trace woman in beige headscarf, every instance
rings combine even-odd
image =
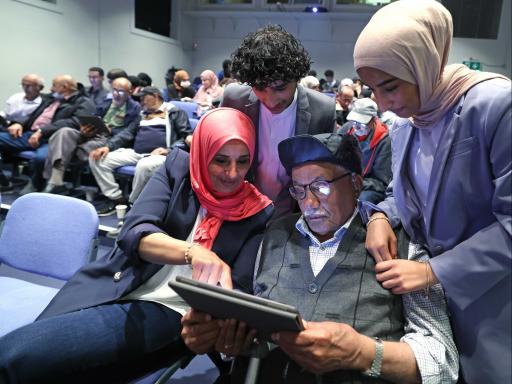
[[[390,185],[388,198],[377,206],[368,207],[367,248],[377,261],[377,279],[387,288],[398,294],[424,289],[427,295],[431,285],[440,283],[445,290],[456,341],[461,357],[462,374],[468,383],[502,383],[511,381],[511,259],[512,215],[511,80],[497,74],[472,71],[460,64],[447,65],[453,30],[451,15],[439,2],[431,0],[418,1],[402,0],[386,5],[374,15],[357,40],[354,52],[355,68],[363,82],[373,89],[380,110],[393,112],[399,116],[391,131],[393,151],[393,179]],[[430,263],[422,264],[411,261],[393,259],[396,253],[396,239],[391,229],[401,223],[414,241],[427,248],[432,256]]]
[[[198,115],[200,115],[206,111],[212,108],[215,101],[220,101],[223,94],[223,88],[219,84],[218,78],[214,72],[210,70],[205,70],[200,75],[202,83],[201,87],[198,90],[194,98],[194,101],[199,104]]]

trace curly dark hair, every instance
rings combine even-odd
[[[232,59],[231,72],[240,81],[261,89],[276,81],[280,80],[286,83],[293,81],[297,81],[301,78],[307,75],[311,64],[311,58],[300,42],[292,35],[286,31],[279,25],[269,25],[246,36],[242,42],[241,46],[231,55]]]

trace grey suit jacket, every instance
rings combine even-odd
[[[435,273],[445,290],[464,376],[467,383],[502,383],[511,381],[511,327],[512,210],[512,173],[511,84],[504,81],[490,80],[476,85],[447,114],[447,125],[444,129],[434,157],[426,207],[422,209],[409,179],[408,162],[409,152],[415,129],[406,118],[397,120],[391,132],[393,157],[393,180],[388,189],[388,197],[379,206],[395,224],[400,221],[413,240],[426,245],[433,257],[430,262]],[[425,220],[424,231],[418,220]]]
[[[297,105],[295,135],[304,134],[309,134],[313,135],[323,133],[332,132],[336,129],[335,120],[335,99],[316,91],[297,85]],[[252,121],[256,129],[256,147],[255,154],[250,174],[247,178],[252,179],[258,164],[258,132],[259,122],[260,102],[250,86],[233,83],[226,87],[223,95],[222,106],[236,109],[246,114]],[[297,207],[289,195],[288,191],[285,187],[281,192],[274,203],[275,207],[275,215],[279,216]]]

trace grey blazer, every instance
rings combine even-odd
[[[453,109],[447,112],[447,124],[444,128],[434,158],[426,207],[422,209],[409,178],[407,158],[415,129],[406,118],[396,121],[391,134],[393,156],[393,180],[388,189],[388,197],[379,206],[395,225],[400,220],[412,239],[426,245],[433,257],[430,262],[435,273],[445,290],[464,377],[468,383],[505,383],[511,380],[512,342],[511,306],[512,228],[512,168],[511,85],[502,80],[489,80],[476,85],[467,92]],[[424,231],[418,221],[424,219]]]
[[[309,134],[313,135],[323,133],[332,132],[336,129],[335,118],[335,99],[316,91],[297,85],[297,105],[295,135],[304,134]],[[223,94],[222,106],[236,109],[248,115],[256,128],[256,149],[251,171],[248,177],[251,181],[255,172],[258,162],[258,135],[260,102],[250,86],[233,83],[227,86]],[[274,203],[276,217],[290,210],[289,207],[296,207],[290,196],[286,188],[281,191]]]

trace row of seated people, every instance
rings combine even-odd
[[[170,134],[170,142],[163,145],[165,120],[158,120],[152,112],[170,106],[162,101],[162,96],[155,87],[143,88],[133,96],[141,101],[145,114],[141,122],[138,116],[140,111],[136,102],[130,96],[131,84],[126,78],[113,76],[120,75],[113,70],[107,75],[114,78],[111,84],[112,97],[104,99],[97,107],[97,113],[111,127],[113,136],[99,135],[89,127],[81,126],[75,122],[77,116],[91,110],[91,104],[86,97],[77,97],[72,118],[60,122],[59,115],[55,114],[56,128],[48,129],[36,128],[42,125],[40,121],[57,102],[49,104],[50,98],[45,94],[46,111],[40,107],[30,115],[30,119],[24,123],[32,128],[21,134],[22,138],[35,132],[29,140],[30,146],[38,146],[33,164],[34,172],[30,183],[22,190],[22,194],[41,189],[42,180],[48,180],[45,191],[55,193],[66,193],[66,187],[63,180],[64,172],[73,157],[85,162],[89,161],[91,170],[103,194],[108,199],[98,207],[98,214],[103,215],[113,214],[115,205],[128,203],[112,173],[116,168],[128,164],[138,164],[133,183],[133,190],[128,200],[130,204],[136,199],[147,180],[157,167],[161,165],[165,156],[172,145],[187,145],[190,141],[190,129],[182,112],[171,106],[169,112]],[[346,126],[338,128],[345,131],[358,125],[359,129],[351,129],[357,136],[364,154],[365,186],[362,198],[378,204],[384,197],[385,189],[391,177],[390,164],[390,144],[386,126],[379,122],[377,105],[369,99],[356,99],[358,106],[354,109],[354,103],[350,103],[351,117]],[[72,94],[81,95],[75,88],[73,79],[63,76],[55,79],[54,84],[60,88],[65,101],[73,101]],[[36,75],[27,75],[22,80],[26,94],[38,88]],[[24,150],[30,147],[11,140],[4,148],[3,152]],[[11,124],[8,129],[13,137],[20,135],[20,124]],[[149,133],[155,123],[160,128],[160,137],[154,137]],[[40,143],[43,130],[49,145]],[[91,79],[97,78],[94,70],[89,73]],[[146,142],[149,136],[158,144]],[[80,129],[73,128],[73,125],[79,125]],[[69,126],[63,127],[66,122]],[[93,91],[91,86],[89,94]],[[144,128],[139,130],[139,125]]]
[[[155,169],[163,163],[166,155],[172,146],[181,146],[186,148],[190,145],[192,130],[188,113],[171,103],[164,103],[159,90],[154,87],[144,87],[135,95],[140,99],[140,104],[131,98],[131,82],[122,76],[112,81],[112,98],[104,100],[98,107],[78,89],[75,81],[68,74],[54,78],[51,95],[41,95],[42,102],[27,118],[23,124],[10,122],[5,132],[0,133],[0,150],[4,156],[28,149],[35,149],[35,156],[32,162],[32,178],[22,191],[23,194],[39,190],[51,193],[65,193],[67,188],[64,182],[64,173],[73,158],[90,165],[91,170],[101,191],[109,200],[97,209],[99,214],[111,214],[115,205],[126,202],[113,175],[115,169],[124,165],[137,164],[130,201],[134,201]],[[96,132],[94,126],[81,124],[80,116],[96,114],[102,118],[105,124],[111,131],[111,135]],[[47,180],[45,188],[42,180]],[[10,187],[8,183],[5,189]]]

